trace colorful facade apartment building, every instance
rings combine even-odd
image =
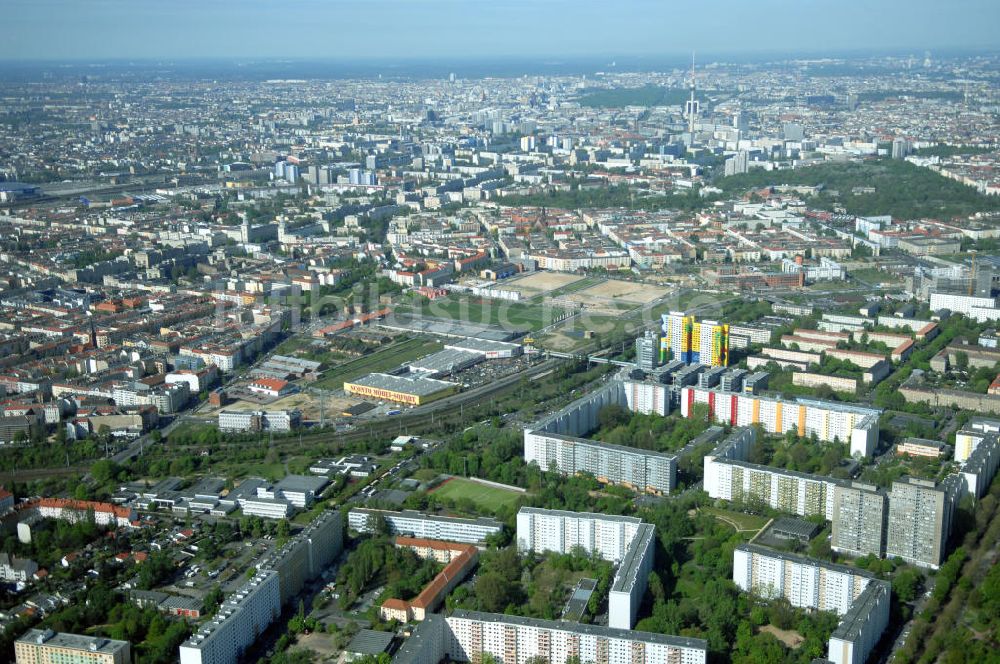
[[[707,404],[711,418],[736,426],[747,426],[758,424],[769,433],[782,435],[795,430],[799,436],[816,435],[820,441],[849,443],[852,456],[870,457],[878,440],[880,410],[848,404],[807,399],[788,400],[781,398],[727,392],[717,389],[691,386],[681,389],[681,413],[686,417],[692,417],[695,404]]]
[[[707,320],[698,322],[694,315],[688,315],[681,312],[671,312],[662,316],[662,326],[663,336],[661,340],[660,361],[665,362],[668,349],[672,354],[673,359],[678,359],[688,364],[703,364],[713,366],[729,366],[729,325]]]

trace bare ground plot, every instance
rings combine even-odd
[[[768,633],[774,636],[786,646],[792,649],[798,648],[805,640],[796,630],[783,630],[769,624],[761,627],[759,631]]]
[[[524,297],[529,298],[565,287],[585,278],[581,276],[567,273],[541,271],[529,274],[525,276],[501,282],[497,287],[502,289],[520,292]]]
[[[296,643],[290,650],[294,651],[299,650],[308,650],[315,654],[314,662],[336,662],[341,652],[335,646],[333,637],[329,634],[315,632],[310,634],[298,636]]]
[[[644,322],[641,318],[623,317],[619,314],[610,315],[595,311],[574,318],[550,331],[535,337],[536,345],[545,349],[558,352],[576,352],[582,348],[591,347],[596,343],[594,338],[587,338],[586,331],[602,337],[614,336],[626,332],[633,333],[644,327]]]
[[[645,304],[662,297],[668,293],[669,289],[660,286],[616,280],[609,280],[566,296],[566,298],[584,304],[620,302],[628,304],[640,305]]]

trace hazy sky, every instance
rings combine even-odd
[[[704,52],[831,52],[859,49],[880,51],[999,47],[1000,0],[635,0],[157,0],[2,0],[4,37],[0,41],[0,59],[76,59],[214,57],[300,57],[363,59],[431,58],[482,59],[514,55],[565,57],[596,55],[671,55],[695,49]]]

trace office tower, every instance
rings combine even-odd
[[[50,629],[31,629],[15,642],[15,664],[131,664],[130,646],[129,642],[97,637],[55,632]]]
[[[835,551],[853,556],[873,555],[884,557],[886,520],[888,515],[886,495],[874,486],[856,482],[848,486],[837,485],[834,489],[831,547]]]
[[[660,339],[659,333],[652,331],[646,331],[645,334],[637,338],[635,343],[636,347],[636,363],[638,368],[644,371],[650,372],[658,366]]]
[[[727,158],[724,164],[724,175],[727,176],[748,173],[749,152],[741,150],[731,157]]]
[[[937,569],[944,558],[954,505],[955,496],[943,486],[938,486],[932,481],[909,477],[893,483],[890,491],[885,553],[887,558],[900,557],[905,561],[923,567]]]
[[[749,116],[747,112],[740,110],[735,113],[732,119],[733,123],[733,127],[741,132],[746,131],[749,127]]]
[[[801,124],[795,123],[785,123],[782,129],[782,133],[784,140],[793,141],[800,141],[804,139],[804,129]]]
[[[892,159],[903,159],[909,154],[910,148],[909,143],[907,140],[900,138],[896,138],[892,141],[891,154]]]

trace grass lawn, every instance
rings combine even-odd
[[[373,353],[355,359],[327,370],[321,379],[316,382],[313,386],[324,389],[341,389],[345,381],[353,380],[368,373],[381,372],[394,368],[405,362],[410,361],[439,350],[444,346],[439,342],[423,338],[411,338],[381,349]]]
[[[421,468],[413,473],[412,478],[422,482],[430,481],[436,478],[440,473],[439,471],[428,468]]]
[[[517,302],[460,295],[454,295],[437,299],[423,304],[402,306],[396,310],[400,313],[411,313],[443,318],[465,322],[493,324],[508,329],[514,329],[522,331],[532,331],[540,329],[565,313],[565,309],[524,302]]]
[[[702,507],[700,511],[713,516],[723,522],[733,526],[740,531],[759,531],[769,520],[765,517],[757,516],[734,511],[711,507]]]
[[[184,421],[177,425],[172,431],[169,437],[173,437],[175,440],[188,439],[195,437],[200,433],[208,431],[213,429],[217,429],[217,425],[206,422],[198,421]]]
[[[902,279],[896,274],[886,271],[878,270],[874,268],[865,268],[863,269],[849,270],[848,275],[853,278],[870,284],[889,283],[896,284],[901,283]]]
[[[436,496],[449,498],[453,500],[464,498],[471,500],[476,506],[484,510],[493,512],[499,507],[505,505],[513,505],[522,494],[514,491],[485,485],[462,478],[453,478],[431,491]]]

